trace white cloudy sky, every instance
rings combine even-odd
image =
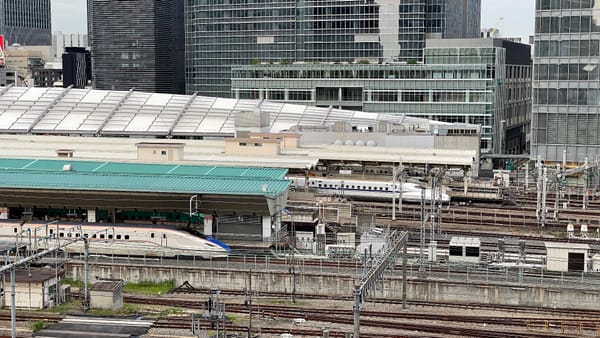
[[[500,18],[503,18],[499,26],[500,31],[502,36],[509,37],[519,36],[523,38],[523,42],[528,42],[528,35],[533,35],[534,29],[534,0],[482,0],[482,27],[489,28],[494,27]],[[86,23],[86,0],[52,0],[52,23],[54,31],[73,32],[84,32],[87,30]]]

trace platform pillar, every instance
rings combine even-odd
[[[272,235],[272,220],[271,216],[267,215],[268,216],[262,216],[262,236],[263,240],[270,240]]]
[[[213,234],[213,216],[211,215],[205,215],[204,218],[204,224],[203,233],[207,236],[212,236]]]
[[[87,222],[91,223],[95,223],[97,222],[96,215],[96,209],[87,209]]]

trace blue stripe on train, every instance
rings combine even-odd
[[[227,251],[227,252],[231,252],[231,249],[226,244],[211,236],[207,236],[205,239],[221,247]]]

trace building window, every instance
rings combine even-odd
[[[161,151],[161,155],[164,155],[162,156],[167,155],[167,151],[163,150]]]

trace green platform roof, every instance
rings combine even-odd
[[[287,191],[290,182],[285,179],[287,169],[222,167],[212,166],[171,165],[83,161],[53,160],[0,159],[0,188],[12,188],[69,190],[138,192],[200,194],[245,195],[275,197]],[[63,166],[71,164],[71,170],[64,170]]]
[[[161,174],[173,175],[196,176],[222,177],[259,178],[280,179],[284,179],[287,174],[287,169],[252,167],[231,167],[209,166],[180,165],[174,164],[157,164],[135,163],[90,161],[80,161],[71,159],[43,160],[0,158],[0,169],[51,171],[63,171],[64,164],[71,164],[71,171],[76,172],[110,173],[133,174],[137,175],[144,174],[162,175]]]

